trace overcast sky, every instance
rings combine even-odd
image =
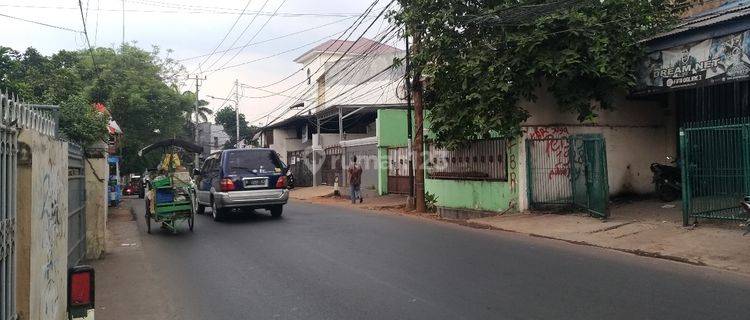
[[[227,52],[219,61],[222,53],[216,53],[202,66],[203,70],[233,65],[295,49],[271,58],[207,74],[208,78],[201,88],[201,96],[212,95],[226,98],[236,79],[253,87],[275,82],[302,68],[292,60],[314,46],[329,38],[334,40],[343,31],[371,4],[371,0],[251,0],[245,12],[218,51],[228,48],[233,42],[235,47],[270,39],[306,29],[323,26],[317,29],[256,45],[249,45],[235,57],[236,50]],[[153,45],[174,50],[172,56],[178,60],[211,53],[230,29],[242,10],[248,2],[244,0],[220,0],[208,1],[186,0],[125,0],[125,41],[134,42],[141,48],[149,48]],[[84,35],[0,16],[1,44],[21,51],[33,46],[44,54],[51,54],[62,49],[76,50],[85,48]],[[77,0],[0,0],[0,13],[11,16],[82,31],[82,22]],[[82,0],[91,45],[111,47],[119,46],[122,39],[123,16],[121,0]],[[283,97],[253,98],[269,93],[245,88],[242,93],[247,97],[240,100],[240,110],[250,120],[258,119],[289,99]],[[301,72],[295,76],[266,90],[277,92],[287,89],[305,80]],[[182,61],[188,72],[193,72],[206,57]],[[387,26],[378,20],[366,35],[372,39]],[[355,32],[351,39],[361,34],[371,19]],[[210,106],[215,109],[221,105],[221,101],[213,100]],[[389,1],[380,1],[375,8],[382,8]],[[271,17],[265,28],[258,30]],[[278,15],[271,15],[278,7]],[[292,94],[298,91],[292,90],[285,93]],[[258,11],[265,13],[255,16]],[[379,10],[375,10],[371,20]],[[263,123],[265,119],[254,123]]]

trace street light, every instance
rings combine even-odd
[[[207,97],[212,99],[228,101],[236,103],[235,104],[235,108],[236,134],[236,141],[235,148],[239,148],[239,136],[240,138],[239,131],[239,103],[238,99],[230,99],[229,97],[223,98],[219,98],[211,95],[207,95]]]

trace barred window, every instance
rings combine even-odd
[[[427,173],[430,179],[467,179],[507,181],[507,165],[506,140],[502,139],[488,139],[486,140],[479,140],[469,143],[467,146],[457,150],[449,150],[438,147],[432,144],[429,147],[428,154]]]

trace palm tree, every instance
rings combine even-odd
[[[195,109],[193,109],[189,114],[189,121],[194,121],[199,120],[196,122],[207,122],[208,120],[208,116],[213,115],[213,111],[209,108],[205,106],[199,106],[197,109],[197,113]]]

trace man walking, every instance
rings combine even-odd
[[[362,169],[357,163],[357,157],[353,155],[352,162],[347,171],[349,176],[350,192],[350,197],[353,205],[358,198],[361,204],[363,200],[361,196],[360,190]]]

